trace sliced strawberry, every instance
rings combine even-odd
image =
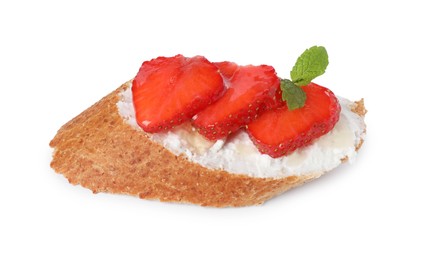
[[[133,81],[132,90],[137,123],[147,132],[157,132],[169,129],[190,119],[197,113],[219,98],[225,91],[223,80],[216,66],[209,62],[206,58],[199,56],[191,58],[187,58],[181,55],[171,57],[160,57],[143,63],[137,75]]]
[[[222,61],[224,62],[215,62],[214,65],[217,66],[220,72],[224,78],[231,79],[234,74],[239,67],[236,63],[231,62],[227,61]]]
[[[225,86],[229,87],[230,83],[230,80],[239,67],[236,63],[227,61],[222,61],[224,62],[214,62],[214,64],[218,67],[221,74],[224,79]],[[276,97],[271,101],[273,102],[268,102],[267,106],[268,110],[269,108],[271,109],[279,107],[285,105],[285,101],[282,100],[282,92],[280,88],[278,86],[276,93]]]
[[[304,107],[290,111],[286,106],[265,112],[256,120],[248,125],[247,130],[252,140],[256,145],[261,153],[267,154],[274,158],[286,155],[298,148],[308,145],[315,139],[327,133],[334,127],[338,120],[340,115],[340,105],[334,94],[328,89],[313,83],[311,83],[301,88],[306,92],[307,98]]]
[[[273,67],[265,65],[257,66],[250,65],[238,67],[229,79],[228,89],[222,97],[217,101],[203,110],[194,117],[193,125],[198,129],[200,133],[210,140],[216,140],[226,136],[251,122],[264,111],[269,108],[275,103],[276,93],[280,83]],[[219,66],[224,75],[231,75],[230,71],[232,71],[233,66]]]
[[[276,90],[275,97],[273,101],[269,106],[270,108],[269,110],[278,108],[286,105],[286,103],[282,98],[282,91],[280,87]]]

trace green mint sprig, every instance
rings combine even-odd
[[[281,80],[280,86],[282,91],[282,99],[287,102],[288,109],[292,110],[300,108],[304,106],[306,99],[306,93],[299,87],[307,85],[315,78],[325,73],[325,71],[328,65],[328,56],[327,52],[325,48],[321,46],[313,46],[303,52],[301,56],[297,59],[296,63],[290,73],[291,80],[285,79]]]

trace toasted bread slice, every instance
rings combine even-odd
[[[299,175],[294,175],[278,178],[266,178],[252,177],[248,175],[231,173],[223,170],[213,170],[190,161],[183,155],[176,155],[151,139],[142,131],[137,131],[124,120],[118,111],[117,103],[120,99],[120,93],[131,84],[127,82],[60,128],[50,145],[54,150],[51,166],[55,171],[64,175],[74,185],[78,184],[91,190],[95,193],[104,192],[133,195],[145,199],[154,199],[162,201],[188,203],[217,207],[242,206],[261,204],[267,200],[285,191],[317,178],[326,172],[321,172]],[[354,103],[352,111],[364,117],[365,111],[363,100]],[[357,151],[362,144],[362,139],[356,146]],[[342,162],[347,158],[341,158]]]

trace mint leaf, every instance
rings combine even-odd
[[[325,48],[321,46],[314,46],[302,52],[302,54],[297,60],[290,74],[291,78],[295,85],[300,86],[304,86],[308,84],[315,78],[323,74],[327,68],[328,62],[328,56],[327,52]]]
[[[287,79],[283,79],[280,83],[280,87],[282,91],[282,99],[287,102],[287,106],[289,110],[293,110],[304,106],[306,100],[306,96],[305,92],[301,88],[291,81]]]

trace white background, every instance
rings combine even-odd
[[[426,20],[422,1],[265,1],[119,1],[115,3],[83,1],[0,1],[0,154],[0,259],[310,259],[426,259],[426,225],[425,202],[426,196],[425,137],[425,28]],[[342,166],[316,181],[286,193],[260,206],[241,208],[218,209],[141,200],[132,197],[103,194],[93,195],[89,190],[68,184],[65,178],[50,169],[51,151],[48,144],[60,126],[135,75],[142,61],[161,55],[168,56],[180,53],[189,56],[200,54],[213,61],[229,60],[244,64],[268,64],[274,66],[280,76],[287,77],[298,55],[311,45],[325,45],[331,60],[327,72],[315,81],[330,88],[338,95],[354,100],[365,97],[367,109],[368,136],[355,164]]]

